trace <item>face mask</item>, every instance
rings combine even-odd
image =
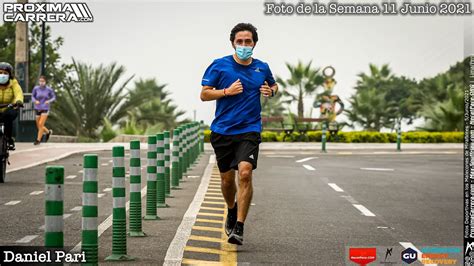
[[[246,60],[250,58],[252,54],[253,50],[253,47],[245,46],[236,46],[236,54],[238,58],[242,60]]]
[[[0,84],[6,84],[9,80],[9,75],[7,74],[0,74]]]

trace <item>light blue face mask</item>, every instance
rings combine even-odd
[[[9,80],[9,75],[7,74],[0,74],[0,84],[6,84]]]
[[[247,46],[236,46],[236,54],[238,58],[242,60],[246,60],[250,58],[253,52],[253,47]]]

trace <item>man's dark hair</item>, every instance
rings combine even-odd
[[[234,27],[231,31],[230,37],[230,41],[233,43],[235,39],[235,34],[236,36],[237,32],[244,31],[248,31],[252,33],[252,38],[254,43],[256,44],[258,40],[257,28],[252,25],[253,24],[247,23],[240,23],[235,26]]]

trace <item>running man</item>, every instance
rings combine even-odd
[[[258,151],[261,140],[261,110],[260,95],[267,97],[272,97],[277,93],[278,88],[271,71],[267,63],[251,57],[258,39],[256,28],[248,23],[239,23],[231,30],[230,40],[235,53],[215,60],[206,70],[203,76],[202,82],[201,101],[208,101],[217,100],[215,116],[211,126],[211,135],[210,139],[216,155],[217,162],[221,177],[221,189],[228,208],[228,212],[225,227],[226,233],[229,237],[228,242],[242,246],[244,224],[249,208],[253,194],[252,179],[252,171],[257,168]],[[239,187],[238,194],[235,181],[235,169],[239,172]],[[235,201],[237,192],[237,202]]]

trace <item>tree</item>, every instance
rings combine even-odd
[[[126,78],[124,82],[120,84],[117,83],[125,75],[125,68],[114,63],[107,66],[101,65],[95,68],[90,65],[77,62],[73,58],[73,72],[64,80],[62,89],[57,91],[57,101],[54,106],[54,111],[51,115],[51,119],[52,127],[63,133],[78,136],[84,136],[88,138],[97,138],[100,128],[104,122],[104,118],[113,121],[111,117],[122,108],[121,104],[124,102],[123,92],[126,86],[133,76]]]
[[[156,79],[141,79],[137,81],[136,80],[134,88],[129,93],[129,97],[124,105],[129,107],[120,110],[127,110],[127,119],[135,118],[137,126],[145,130],[150,127],[160,130],[176,127],[178,123],[178,117],[182,116],[185,112],[177,109],[177,106],[172,104],[172,99],[169,98],[170,94],[169,92],[165,90],[166,84],[161,85],[157,83]]]
[[[296,66],[286,63],[287,68],[290,73],[290,78],[285,80],[277,76],[277,81],[282,87],[282,94],[290,99],[290,102],[297,101],[297,105],[298,117],[301,118],[304,116],[304,104],[303,100],[305,96],[314,94],[318,87],[323,84],[324,80],[319,68],[315,69],[311,67],[311,61],[306,65],[299,61]]]
[[[45,62],[46,75],[49,83],[53,88],[59,87],[62,81],[71,69],[71,65],[62,63],[60,63],[61,56],[58,52],[59,48],[63,45],[64,41],[62,37],[59,37],[53,40],[51,36],[51,28],[46,25],[45,36],[45,49],[46,53]],[[35,22],[31,22],[29,29],[29,46],[30,50],[29,61],[29,82],[30,88],[22,88],[30,92],[36,83],[40,73],[40,68],[42,55],[41,50],[41,23]],[[0,55],[1,61],[5,61],[15,66],[15,23],[10,22],[6,22],[0,26]]]

